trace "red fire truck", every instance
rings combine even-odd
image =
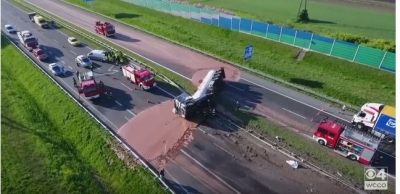
[[[108,37],[109,36],[114,36],[115,34],[115,28],[111,23],[107,22],[101,23],[103,22],[97,21],[95,24],[95,32]]]
[[[360,130],[345,126],[341,124],[336,121],[328,119],[323,119],[316,130],[313,135],[313,139],[317,141],[320,145],[324,145],[329,147],[333,149],[337,153],[352,160],[357,161],[364,164],[369,165],[380,142],[379,138],[366,132]]]
[[[124,66],[121,67],[124,76],[132,83],[139,85],[140,88],[144,90],[147,90],[151,88],[156,86],[155,78],[154,74],[150,71],[146,69],[142,69],[131,64]]]
[[[80,85],[78,91],[79,89],[79,93],[84,95],[85,99],[91,100],[94,99],[99,98],[100,96],[104,91],[104,86],[102,82],[101,81],[98,85],[94,78],[93,72],[89,71],[90,72],[83,73],[79,75],[79,79]]]

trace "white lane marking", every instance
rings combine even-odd
[[[122,104],[120,102],[116,101],[115,102],[120,106],[122,106]]]
[[[129,121],[131,120],[126,117],[123,117],[128,121]]]
[[[63,61],[60,61],[64,64],[67,64]]]
[[[184,154],[191,159],[205,170],[215,177],[217,179],[223,183],[224,185],[228,187],[233,191],[238,194],[240,194],[240,192],[235,189],[227,183],[222,179],[215,174],[210,170],[203,165],[198,161],[188,154],[188,153],[181,149],[180,151]]]
[[[50,52],[49,50],[49,54],[52,54],[51,50]]]
[[[121,82],[122,85],[132,91],[133,91],[131,88]]]
[[[159,87],[157,85],[156,88],[160,89],[160,90],[169,95],[172,97],[176,97],[176,96]]]
[[[284,108],[281,108],[284,110],[295,115],[304,119],[305,119],[307,118],[303,116],[294,112]]]
[[[108,71],[112,71],[110,70],[116,65],[112,65],[108,70]]]
[[[56,41],[54,42],[58,43],[58,40],[57,42],[54,38],[53,41]]]
[[[125,110],[134,116],[136,116],[136,114],[131,111],[127,109]]]
[[[220,146],[215,143],[213,143],[214,145],[228,154],[233,157],[236,157],[234,155]]]
[[[71,66],[67,66],[72,70],[73,68]]]
[[[227,84],[227,85],[232,87],[240,91],[244,91],[244,90],[230,84]]]
[[[74,51],[70,50],[69,51],[75,55],[77,55]]]
[[[252,83],[252,84],[260,87],[270,91],[287,98],[302,104],[314,109],[318,111],[320,111],[329,115],[333,116],[333,117],[341,119],[343,121],[350,122],[350,121],[340,117],[324,111],[324,110],[313,106],[299,100],[295,99],[291,97],[276,91],[268,88],[261,85],[248,80],[243,78],[240,78],[243,80],[247,82]]]

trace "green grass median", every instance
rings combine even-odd
[[[298,52],[297,48],[249,35],[231,31],[183,18],[116,0],[104,0],[93,2],[93,10],[97,12],[130,24],[167,38],[215,55],[227,60],[258,70],[270,75],[307,88],[348,103],[359,106],[367,102],[380,102],[395,105],[395,74],[382,71],[346,61],[316,53],[307,53],[306,57],[300,62],[294,59]],[[245,62],[242,60],[244,47],[249,44],[253,44],[254,48],[253,59]],[[80,0],[65,0],[68,2],[90,9],[90,5]],[[135,17],[117,17],[122,13],[133,14],[138,15]]]
[[[2,181],[1,192],[6,193],[131,193],[166,193],[148,172],[135,164],[132,157],[125,157],[124,161],[118,158],[117,154],[126,154],[125,150],[102,128],[84,112],[51,81],[46,77],[13,46],[2,36],[1,40],[2,52],[2,75],[1,79],[2,91],[2,121],[1,125],[2,129],[1,135],[2,147]]]

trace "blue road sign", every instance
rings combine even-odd
[[[249,46],[245,47],[244,58],[246,60],[248,60],[252,58],[253,49],[253,45],[247,45]]]

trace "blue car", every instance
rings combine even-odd
[[[49,64],[49,68],[52,73],[57,76],[64,75],[65,73],[64,66],[56,63],[51,63],[53,64]]]

